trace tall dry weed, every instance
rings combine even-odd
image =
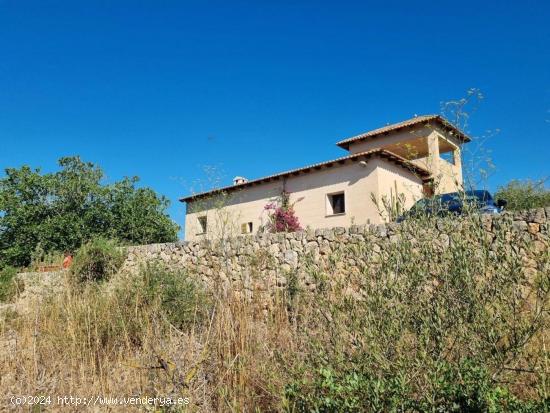
[[[474,216],[461,219],[436,220],[431,218],[402,224],[381,249],[372,241],[351,242],[333,250],[325,268],[310,262],[299,270],[310,273],[286,274],[291,289],[234,291],[215,284],[207,291],[187,273],[150,265],[134,276],[119,274],[106,283],[67,283],[63,293],[46,299],[25,313],[3,318],[0,328],[3,347],[0,366],[1,384],[6,394],[188,396],[191,404],[165,410],[214,412],[324,411],[458,411],[470,408],[474,411],[537,411],[548,398],[548,307],[550,255],[547,251],[531,251],[532,243],[509,222],[503,221],[488,234],[481,219]],[[310,291],[300,282],[307,275],[316,279],[317,290]],[[125,408],[143,412],[143,407]],[[273,300],[266,307],[265,296]]]

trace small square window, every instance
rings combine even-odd
[[[345,212],[345,196],[344,192],[332,194],[327,195],[328,200],[327,207],[327,215],[331,215],[344,214]]]
[[[205,216],[200,216],[202,217],[198,217],[199,229],[199,234],[203,234],[207,232],[207,217]]]
[[[241,233],[244,234],[251,234],[253,231],[253,223],[251,222],[247,222],[249,223],[243,223],[241,226]]]

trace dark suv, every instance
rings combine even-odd
[[[439,216],[450,215],[461,215],[467,210],[481,213],[496,214],[500,213],[506,205],[506,200],[501,200],[495,201],[487,190],[471,190],[473,191],[456,192],[438,195],[428,198],[421,199],[414,204],[413,207],[402,216],[398,218],[397,222],[400,222],[407,218],[423,215],[435,215]]]

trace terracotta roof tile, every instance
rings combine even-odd
[[[439,115],[421,115],[401,122],[392,124],[351,137],[338,142],[337,145],[345,149],[348,149],[350,143],[373,138],[411,126],[421,123],[426,123],[433,122],[437,123],[444,128],[452,131],[457,137],[465,142],[469,142],[471,139],[464,133],[443,117]]]
[[[187,202],[219,193],[228,192],[237,190],[289,176],[310,172],[313,170],[318,170],[324,167],[330,167],[336,164],[343,164],[348,161],[366,159],[376,156],[383,159],[390,161],[410,170],[414,173],[423,178],[427,178],[431,175],[429,171],[410,162],[404,158],[389,151],[380,149],[368,151],[349,155],[332,160],[314,164],[305,167],[299,168],[249,181],[240,184],[232,185],[203,192],[184,197],[179,199],[180,202]]]

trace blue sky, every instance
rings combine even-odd
[[[55,170],[58,157],[77,154],[104,167],[110,181],[138,174],[143,183],[172,199],[171,216],[181,224],[185,208],[176,200],[208,180],[203,167],[213,167],[215,179],[227,184],[235,174],[252,178],[344,155],[334,142],[358,133],[419,114],[440,112],[440,103],[462,97],[469,88],[479,88],[485,97],[471,118],[469,132],[475,136],[485,135],[487,130],[501,130],[484,143],[496,167],[488,183],[491,190],[514,178],[540,178],[549,176],[550,92],[550,1],[357,2],[283,1],[271,2],[211,1],[48,1],[0,0],[0,167],[39,166],[46,171]]]

